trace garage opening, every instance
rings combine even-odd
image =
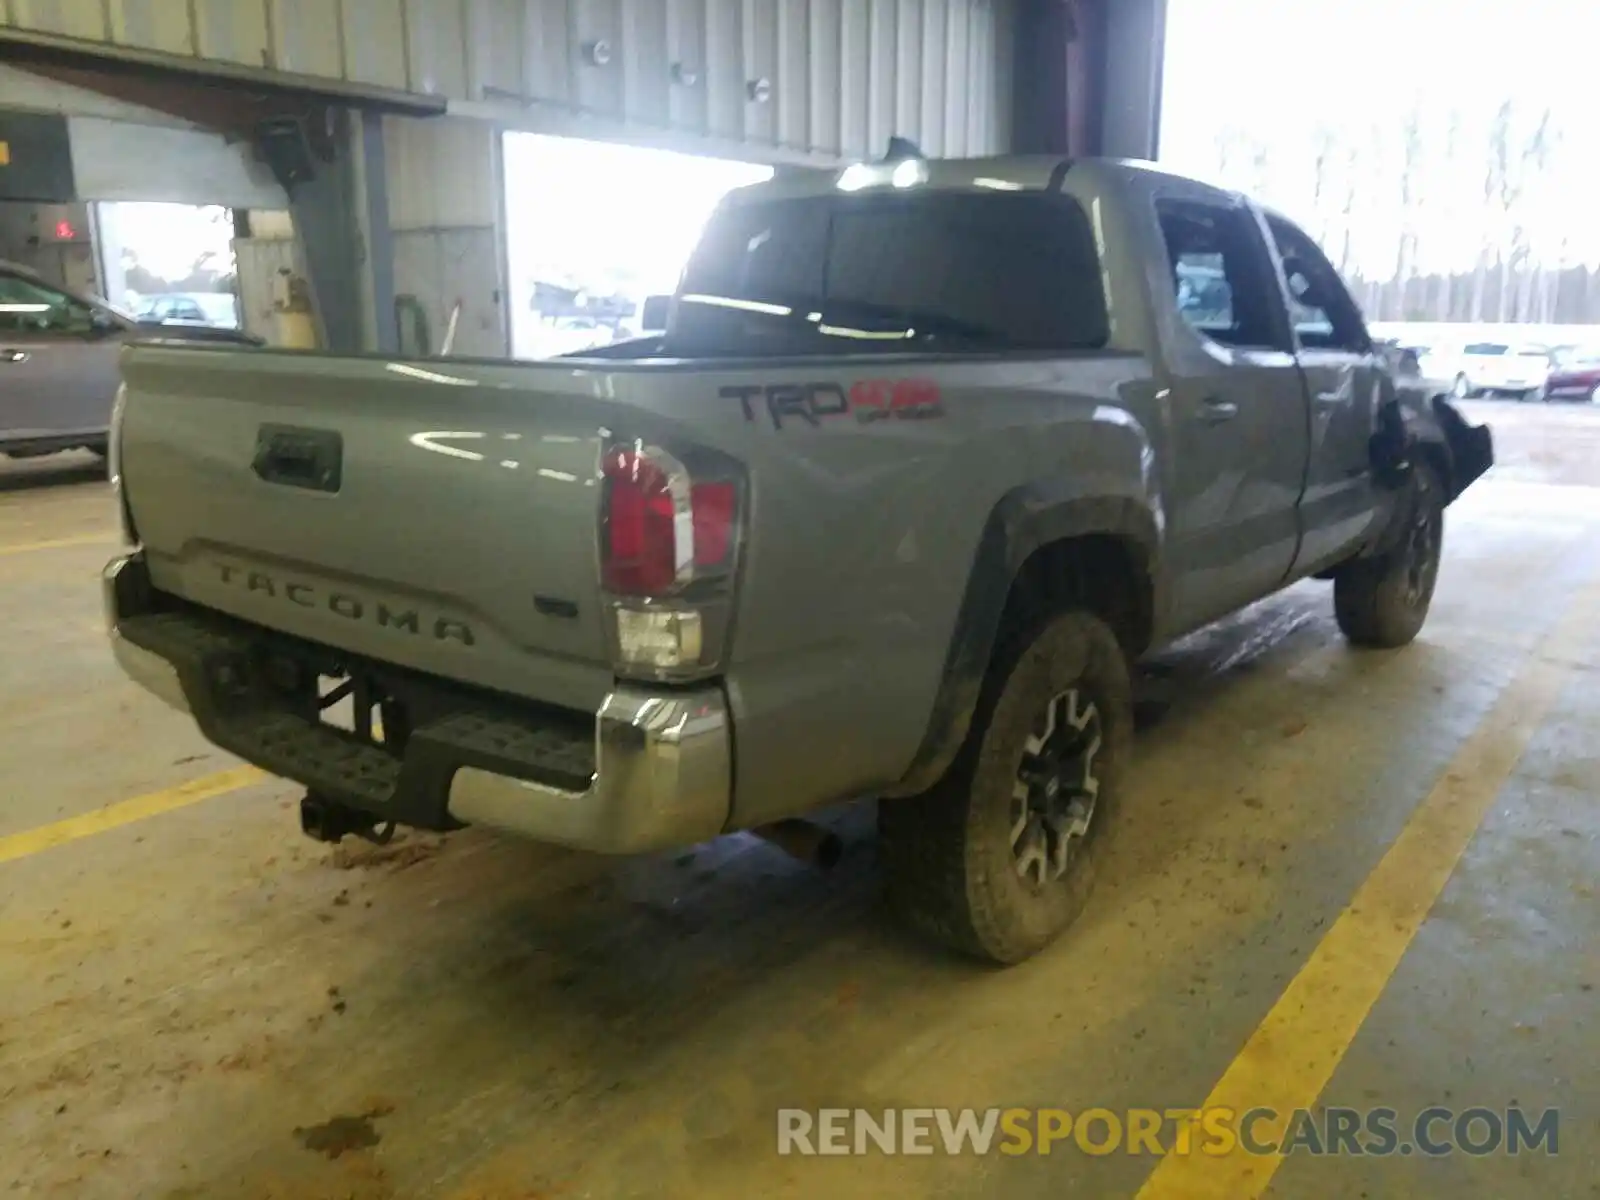
[[[142,202],[111,202],[94,205],[101,274],[106,298],[137,318],[171,324],[240,328],[237,275],[233,244],[235,225],[233,210],[221,206]]]
[[[1548,0],[1469,6],[1448,0],[1314,0],[1289,6],[1274,0],[1169,0],[1160,153],[1165,166],[1243,191],[1280,209],[1313,235],[1345,276],[1371,323],[1384,334],[1449,349],[1449,374],[1474,391],[1500,388],[1497,356],[1471,353],[1475,344],[1543,348],[1551,354],[1600,347],[1600,227],[1590,213],[1600,170],[1600,125],[1591,119],[1593,46],[1600,35],[1600,7]],[[1332,86],[1307,69],[1311,62],[1330,64]],[[1532,393],[1517,374],[1509,387]]]
[[[591,349],[646,332],[645,299],[674,291],[678,277],[714,207],[729,190],[771,178],[771,166],[645,148],[510,131],[504,141],[508,273],[513,352],[517,358],[539,358]]]

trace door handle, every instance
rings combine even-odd
[[[1219,424],[1236,418],[1239,412],[1238,405],[1234,402],[1215,397],[1209,397],[1200,402],[1197,415],[1199,420],[1207,424]]]
[[[23,363],[29,358],[29,351],[13,348],[0,348],[0,363]]]

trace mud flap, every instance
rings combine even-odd
[[[1469,424],[1453,406],[1440,396],[1432,400],[1433,409],[1450,451],[1451,469],[1449,484],[1450,492],[1448,499],[1452,501],[1488,470],[1494,460],[1492,435],[1488,425],[1473,426]]]

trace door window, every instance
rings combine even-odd
[[[1332,265],[1310,237],[1290,222],[1277,216],[1268,216],[1268,224],[1280,256],[1288,289],[1291,320],[1300,344],[1308,348],[1345,350],[1363,354],[1371,351],[1371,342],[1358,307]]]
[[[1194,201],[1158,199],[1157,213],[1166,247],[1176,305],[1184,320],[1205,338],[1229,347],[1283,349],[1280,321],[1263,240],[1252,218],[1245,209]]]
[[[79,336],[88,334],[92,328],[92,310],[88,304],[36,280],[12,274],[0,273],[0,333],[25,334],[53,334]]]

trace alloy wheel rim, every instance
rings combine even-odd
[[[1408,535],[1405,601],[1412,608],[1419,606],[1431,592],[1433,580],[1437,570],[1439,541],[1435,515],[1428,501],[1428,495],[1425,491],[1419,498],[1418,508]]]
[[[1075,687],[1055,695],[1039,715],[1027,739],[1012,787],[1010,842],[1017,875],[1039,887],[1064,877],[1093,820],[1101,787],[1097,760],[1104,736],[1099,708]]]

